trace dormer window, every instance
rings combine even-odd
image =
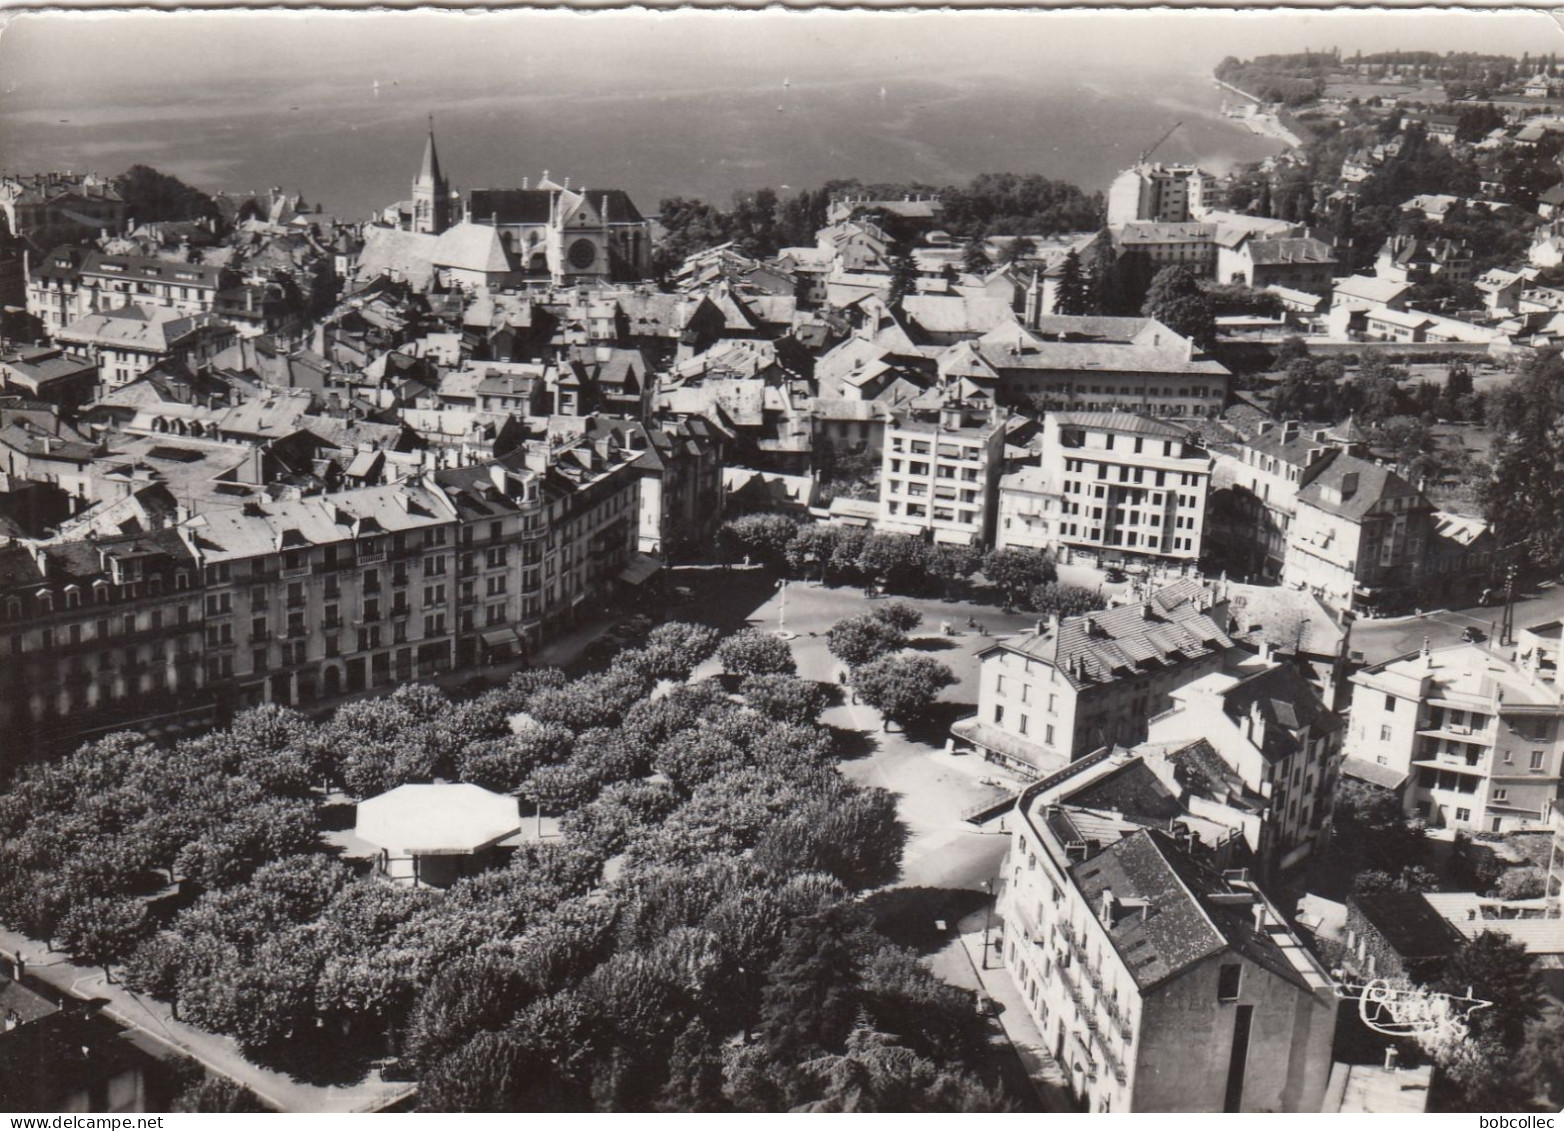
[[[78,608],[81,603],[81,593],[78,587],[71,585],[65,591],[65,607],[68,609]]]

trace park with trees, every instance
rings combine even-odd
[[[836,734],[816,721],[830,693],[797,675],[785,640],[750,630],[721,639],[705,626],[664,624],[602,669],[570,681],[555,670],[522,670],[505,685],[457,702],[429,685],[407,685],[381,700],[347,705],[320,722],[276,705],[253,708],[211,735],[161,746],[127,733],[96,740],[65,760],[26,768],[0,800],[0,921],[106,968],[133,990],[170,1002],[181,1020],[234,1038],[252,1060],[319,1083],[348,1083],[390,1056],[415,1078],[426,1110],[1004,1110],[1014,1103],[1000,1088],[969,994],[942,983],[881,931],[862,895],[897,879],[905,835],[892,794],[844,778]],[[438,890],[391,885],[331,849],[333,808],[409,781],[472,780],[559,818],[560,836],[523,841],[507,863]],[[891,601],[876,607],[893,640],[918,626],[915,608]],[[186,1102],[202,1109],[242,1109],[244,1096],[201,1084]],[[917,709],[892,705],[915,672],[882,678],[888,717]],[[689,682],[692,671],[712,659],[728,674]]]

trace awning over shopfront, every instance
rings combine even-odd
[[[502,655],[521,651],[521,641],[514,629],[508,627],[484,631],[481,636],[483,643],[492,655]]]
[[[664,567],[660,560],[639,552],[632,555],[628,565],[618,575],[619,579],[633,586],[640,586],[646,582]]]

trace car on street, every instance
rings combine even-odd
[[[1105,581],[1116,584],[1126,582],[1128,578],[1127,572],[1114,566],[1105,571]]]
[[[1468,626],[1463,630],[1461,639],[1466,642],[1476,643],[1481,642],[1486,639],[1486,634],[1480,629],[1474,626]]]

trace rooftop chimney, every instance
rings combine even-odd
[[[1399,1065],[1399,1051],[1397,1047],[1393,1045],[1388,1045],[1385,1050],[1384,1065],[1384,1069],[1388,1072],[1393,1072],[1397,1070]]]
[[[1118,901],[1110,889],[1105,889],[1102,893],[1100,916],[1101,921],[1105,927],[1111,928],[1114,924],[1114,911]]]
[[[1359,473],[1355,472],[1350,472],[1343,475],[1341,486],[1341,495],[1343,499],[1351,498],[1357,491],[1359,484]]]
[[[1257,934],[1264,934],[1266,914],[1265,904],[1258,900],[1253,904],[1254,924],[1254,929]]]

